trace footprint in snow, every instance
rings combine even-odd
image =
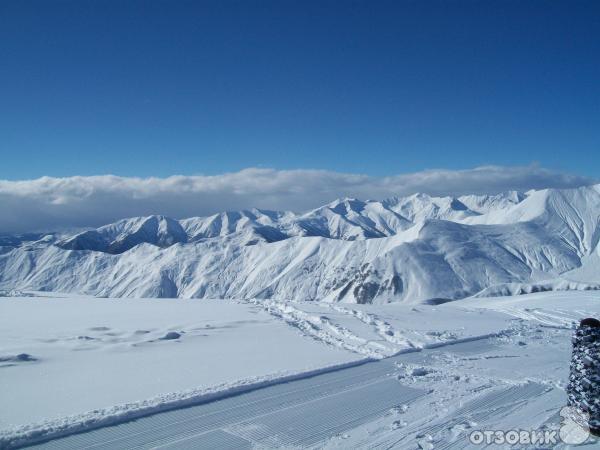
[[[407,422],[401,420],[397,420],[392,423],[390,427],[392,431],[400,428],[403,428],[407,426]]]
[[[434,447],[432,443],[433,439],[431,435],[427,434],[420,434],[416,436],[417,440],[417,443],[420,449],[425,450],[432,450]]]
[[[86,335],[80,335],[82,336],[77,336],[77,340],[89,341],[90,340],[95,340],[97,339]]]
[[[431,370],[428,369],[423,367],[413,368],[411,375],[414,376],[419,377],[429,375],[427,374],[431,373]]]
[[[21,354],[14,355],[0,356],[0,368],[3,368],[15,366],[20,363],[32,362],[38,361],[38,359],[29,354],[25,353],[19,353]]]
[[[181,334],[180,333],[171,331],[172,332],[169,332],[159,339],[162,340],[176,340],[180,338],[181,336]]]
[[[392,413],[397,415],[400,414],[404,414],[408,409],[408,405],[404,404],[403,405],[397,406],[392,408],[391,411]]]

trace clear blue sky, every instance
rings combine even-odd
[[[0,178],[9,179],[109,173],[128,176],[165,176],[173,174],[215,174],[247,167],[312,168],[383,175],[433,168],[463,168],[486,164],[514,165],[538,162],[543,166],[597,177],[600,166],[600,1],[587,1],[303,1],[221,1],[3,0],[0,7]]]

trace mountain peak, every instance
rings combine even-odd
[[[341,199],[304,214],[248,210],[180,220],[159,215],[126,219],[95,229],[55,238],[24,243],[18,239],[2,239],[8,244],[0,249],[0,289],[56,290],[117,296],[154,295],[174,295],[189,297],[319,299],[354,302],[425,301],[432,298],[454,299],[476,294],[486,289],[496,292],[508,291],[503,286],[513,283],[526,286],[544,281],[544,286],[585,286],[600,282],[597,260],[600,237],[600,186],[565,190],[542,190],[523,194],[515,192],[487,196],[436,197],[421,195],[366,202],[355,199]],[[119,273],[113,271],[118,263]]]

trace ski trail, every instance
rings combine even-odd
[[[533,308],[503,307],[501,308],[493,308],[497,311],[521,319],[531,322],[536,322],[546,326],[571,328],[571,324],[581,315],[576,312],[570,312],[554,309],[551,311]]]
[[[395,351],[377,341],[368,340],[357,335],[345,327],[337,324],[327,317],[323,315],[313,314],[303,311],[296,307],[286,303],[268,300],[255,300],[249,300],[254,304],[262,307],[270,314],[280,319],[284,320],[287,324],[296,328],[305,335],[330,345],[336,346],[367,357],[377,359],[381,359],[392,355]]]
[[[535,383],[527,383],[519,385],[494,389],[490,393],[474,399],[455,411],[450,416],[438,417],[433,419],[427,418],[404,429],[402,438],[396,439],[389,439],[382,442],[373,448],[381,449],[404,448],[415,436],[417,441],[422,440],[436,449],[455,449],[468,447],[467,437],[470,429],[475,426],[480,427],[483,423],[497,422],[502,418],[513,414],[522,407],[532,398],[542,395],[548,391],[548,387]]]
[[[417,348],[419,347],[408,339],[400,335],[398,331],[394,329],[391,325],[374,314],[365,312],[351,308],[347,308],[336,305],[329,305],[333,310],[348,315],[348,314],[367,325],[372,326],[377,334],[383,338],[386,341],[393,345],[393,353],[397,353],[401,349]]]

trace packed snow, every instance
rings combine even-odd
[[[447,330],[449,325],[460,325],[455,330],[468,331],[456,319],[461,312],[472,316],[465,323],[498,330],[495,334],[451,345],[434,345],[419,351],[392,357],[396,361],[398,381],[407,386],[426,390],[430,393],[412,403],[391,409],[388,413],[375,420],[338,435],[328,441],[323,448],[414,448],[423,449],[446,448],[483,448],[469,442],[468,435],[475,430],[494,430],[557,431],[561,422],[559,412],[566,403],[565,389],[568,382],[572,329],[574,323],[585,317],[598,317],[600,313],[600,294],[566,292],[529,294],[516,297],[474,298],[432,307],[419,307],[419,312],[413,316],[412,326],[424,329],[425,325],[415,325],[417,315],[421,315],[423,323],[429,323],[430,318],[439,317],[439,324],[446,323],[439,331]],[[488,448],[566,448],[557,437],[556,445],[493,445]],[[582,447],[598,448],[600,441],[591,435]]]
[[[600,292],[547,292],[511,297],[473,298],[435,305],[353,305],[322,302],[279,302],[256,299],[236,302],[220,300],[108,299],[73,297],[7,297],[1,299],[0,396],[5,407],[1,411],[3,443],[24,443],[41,435],[58,436],[74,431],[118,422],[125,419],[243,391],[245,387],[255,387],[325,371],[330,367],[364,361],[390,361],[393,378],[403,385],[427,394],[330,438],[318,446],[349,448],[405,446],[416,443],[463,442],[466,431],[485,426],[548,426],[565,401],[564,392],[568,374],[571,326],[583,317],[600,315]]]
[[[362,357],[306,338],[257,306],[220,301],[176,301],[160,299],[105,299],[49,296],[45,297],[0,297],[0,429],[4,431],[29,424],[60,419],[96,410],[111,414],[164,403],[181,401],[209,393],[358,360]],[[127,407],[110,411],[114,405]]]

